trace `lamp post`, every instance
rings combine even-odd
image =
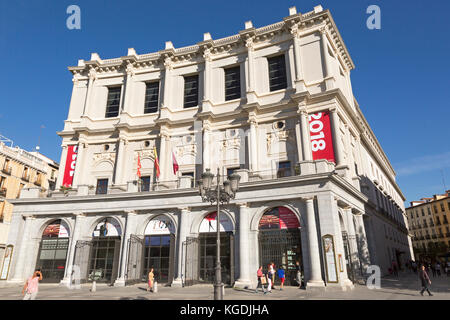
[[[239,187],[240,176],[234,173],[230,175],[226,181],[223,181],[223,185],[220,184],[220,169],[217,167],[217,184],[213,188],[212,184],[214,177],[209,168],[201,175],[201,179],[198,183],[200,195],[203,202],[211,202],[211,206],[216,202],[217,207],[216,218],[216,264],[215,271],[214,294],[214,300],[223,300],[223,285],[221,277],[220,246],[220,204],[229,204],[230,199],[234,199]]]

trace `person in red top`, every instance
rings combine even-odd
[[[38,268],[34,273],[32,277],[29,277],[23,288],[22,293],[24,296],[23,300],[35,300],[38,292],[38,285],[39,281],[41,281],[43,277],[41,272]]]
[[[266,291],[263,282],[265,279],[265,278],[264,274],[262,270],[262,266],[260,266],[257,272],[257,278],[258,282],[257,286],[255,290],[255,293],[258,293],[258,289],[260,286],[263,290],[264,294],[266,294]]]

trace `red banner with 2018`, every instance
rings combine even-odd
[[[64,172],[63,182],[62,185],[66,187],[68,187],[72,186],[73,180],[76,164],[78,148],[78,146],[74,145],[68,146],[68,148],[66,162]]]
[[[331,129],[330,118],[328,110],[327,112],[321,112],[309,115],[309,122],[310,136],[313,160],[327,159],[325,160],[336,163],[333,145],[333,139]]]

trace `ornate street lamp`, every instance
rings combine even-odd
[[[212,206],[215,202],[217,206],[216,221],[216,230],[217,234],[216,241],[216,266],[215,271],[214,294],[214,300],[223,300],[223,285],[221,277],[220,246],[220,204],[229,204],[230,199],[234,199],[239,187],[240,176],[234,173],[229,176],[227,180],[223,182],[223,185],[220,184],[220,169],[217,168],[217,183],[214,187],[212,184],[214,177],[209,168],[201,175],[201,179],[198,183],[200,195],[203,202],[210,202]]]

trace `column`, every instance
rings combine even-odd
[[[337,113],[337,108],[332,108],[331,110],[330,108],[331,121],[331,125],[333,133],[333,138],[335,154],[336,162],[336,168],[341,167],[345,164],[343,162],[344,158],[342,146],[340,139],[341,137],[341,133],[339,127],[339,117]]]
[[[176,277],[172,283],[172,286],[177,287],[181,287],[182,285],[184,268],[185,255],[183,243],[185,241],[188,234],[190,208],[179,208],[180,212],[178,224],[179,224],[179,231],[177,245],[177,268]]]
[[[355,228],[353,219],[353,215],[351,207],[347,207],[343,209],[343,210],[347,224],[348,230],[347,229],[348,235],[349,247],[350,251],[352,267],[354,272],[357,277],[360,275],[360,266],[358,246],[356,236]]]
[[[25,273],[25,268],[29,266],[26,265],[26,261],[29,255],[30,243],[30,234],[32,221],[34,220],[34,216],[30,215],[24,215],[25,220],[23,229],[22,233],[23,237],[21,242],[19,251],[15,251],[18,256],[14,268],[11,270],[14,270],[14,275],[11,279],[11,282],[23,282],[27,277]]]
[[[125,90],[125,95],[124,99],[123,110],[127,113],[132,113],[131,109],[132,105],[133,89],[133,84],[134,70],[133,66],[130,62],[126,67],[126,71],[127,77],[126,75]]]
[[[303,72],[301,52],[300,36],[299,33],[298,26],[297,24],[293,25],[293,26],[290,31],[293,37],[294,56],[295,62],[295,85],[296,93],[304,92],[306,90],[305,85]]]
[[[360,261],[362,265],[362,270],[363,274],[365,274],[367,269],[371,263],[370,254],[368,247],[368,242],[365,229],[364,222],[364,215],[362,213],[355,215],[355,216],[357,223],[357,227],[356,234],[357,234],[359,238],[360,248]]]
[[[254,118],[250,120],[250,143],[251,159],[251,163],[250,170],[255,174],[258,170],[258,150],[257,145],[258,147],[257,130],[257,123],[255,119]]]
[[[123,233],[123,237],[121,247],[120,262],[119,277],[114,281],[114,286],[126,286],[127,259],[128,261],[128,240],[135,229],[136,225],[135,224],[135,220],[137,216],[135,211],[131,210],[126,212],[127,216],[126,215],[126,220],[125,229]]]
[[[239,268],[240,272],[239,274],[239,278],[234,285],[239,288],[250,288],[251,284],[251,274],[249,269],[250,265],[249,256],[250,256],[249,241],[249,236],[250,224],[249,222],[250,210],[247,203],[240,203],[239,206]]]
[[[329,90],[333,88],[333,79],[329,79],[327,78],[331,77],[331,72],[332,71],[329,59],[327,39],[326,33],[326,27],[322,27],[320,30],[321,36],[322,58],[324,69],[324,79],[326,86],[326,90]]]
[[[211,169],[210,164],[210,147],[209,145],[211,132],[210,131],[209,123],[205,120],[203,123],[203,172],[207,169]]]
[[[247,75],[248,77],[246,93],[247,99],[247,103],[251,103],[256,102],[257,99],[255,91],[255,87],[254,66],[254,54],[253,39],[254,38],[250,37],[246,39],[246,46],[248,49],[247,53],[248,59],[248,70]]]
[[[210,101],[211,95],[210,89],[211,85],[211,61],[212,61],[210,49],[206,48],[203,52],[204,63],[203,82],[203,91],[202,112],[205,112],[210,111],[211,105]]]
[[[119,138],[119,142],[117,154],[116,173],[115,172],[114,183],[116,185],[124,185],[123,178],[124,164],[126,152],[126,147],[127,141],[123,138]]]
[[[60,284],[67,285],[72,285],[72,275],[74,259],[77,241],[81,239],[80,238],[82,228],[83,218],[86,216],[82,212],[74,213],[75,217],[75,223],[74,228],[72,231],[70,244],[66,262],[65,274],[63,279],[61,280]],[[80,267],[82,266],[77,266]]]
[[[85,115],[89,115],[89,110],[91,103],[92,98],[92,94],[94,83],[97,77],[96,73],[94,69],[91,69],[89,72],[89,79],[86,97],[85,104],[83,112],[83,116]]]
[[[307,227],[309,249],[308,249],[310,257],[310,278],[307,282],[307,288],[318,287],[324,287],[324,282],[321,275],[321,265],[319,251],[319,246],[317,234],[316,221],[315,216],[314,203],[313,198],[305,198],[306,205]]]
[[[305,108],[304,108],[300,110],[300,122],[302,137],[302,145],[303,159],[306,161],[312,161],[313,159],[311,145],[309,127],[309,121],[308,114]]]
[[[164,60],[164,65],[165,69],[164,74],[164,84],[163,97],[161,105],[162,108],[167,107],[170,105],[170,101],[171,77],[171,72],[173,68],[173,63],[170,57],[166,56]]]
[[[62,151],[60,160],[60,164],[58,174],[57,181],[55,189],[57,192],[61,186],[62,185],[64,176],[66,163],[67,159],[68,146],[64,145],[62,147]]]
[[[85,143],[80,141],[78,145],[78,149],[76,162],[74,176],[72,186],[73,188],[77,188],[78,185],[83,184],[83,178],[82,180],[83,170],[85,170],[83,163],[85,150],[86,149],[86,145]]]

